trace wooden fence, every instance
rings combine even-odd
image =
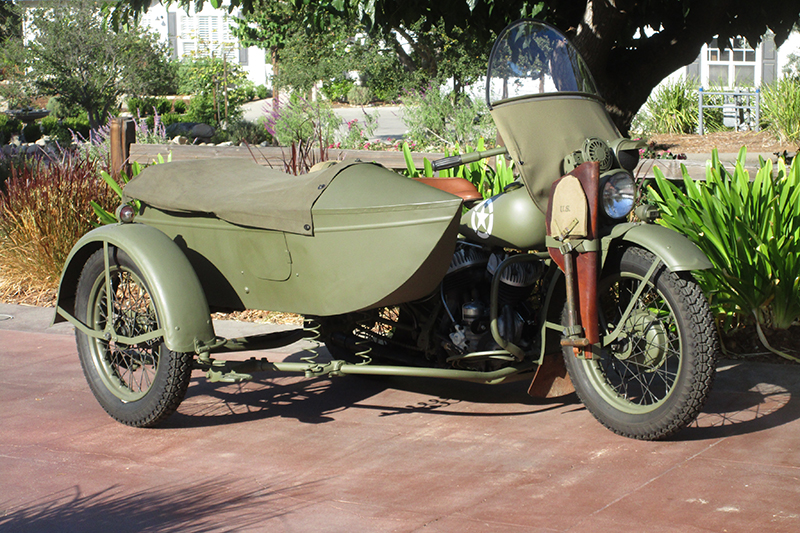
[[[291,148],[281,147],[197,145],[159,144],[135,144],[135,133],[132,122],[118,117],[111,122],[111,145],[112,169],[115,174],[122,170],[127,170],[130,163],[150,164],[157,160],[159,155],[165,159],[170,156],[172,161],[225,158],[250,159],[262,165],[283,170],[285,161],[291,160]],[[407,165],[402,152],[395,151],[348,150],[328,149],[328,159],[351,161],[358,160],[379,163],[388,168],[395,169],[405,169]],[[412,159],[416,168],[422,169],[424,157],[431,161],[445,156],[441,153],[430,153],[412,152]]]

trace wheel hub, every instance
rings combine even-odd
[[[656,315],[649,311],[637,309],[632,311],[624,325],[621,335],[612,346],[612,351],[617,360],[633,362],[644,368],[648,372],[652,372],[663,364],[667,354],[668,336],[663,324]]]

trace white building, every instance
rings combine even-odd
[[[794,32],[779,48],[775,46],[773,35],[769,32],[754,49],[742,38],[734,40],[733,47],[724,48],[715,38],[710,44],[705,44],[695,61],[671,74],[665,81],[673,81],[680,77],[697,79],[700,86],[706,89],[711,87],[728,89],[739,88],[758,87],[775,81],[781,77],[784,68],[789,60],[789,54],[800,54],[800,34]]]
[[[161,4],[158,0],[154,0],[147,12],[142,15],[142,24],[160,36],[163,42],[169,43],[173,59],[182,59],[186,57],[221,57],[225,55],[228,61],[241,65],[250,80],[257,85],[267,85],[271,71],[271,65],[267,65],[264,51],[256,47],[242,48],[230,29],[233,19],[239,14],[236,10],[230,15],[225,8],[214,9],[209,2],[205,2],[202,11],[196,12],[193,5],[187,9],[182,8],[174,3],[167,7]]]

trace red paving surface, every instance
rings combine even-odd
[[[184,403],[163,429],[133,429],[114,422],[94,400],[82,375],[73,339],[70,335],[14,331],[6,326],[0,333],[0,532],[213,532],[218,531],[329,532],[594,532],[598,531],[655,532],[795,532],[800,531],[800,366],[729,363],[722,366],[712,398],[697,423],[670,442],[640,442],[619,437],[604,429],[572,396],[556,401],[533,400],[526,395],[527,383],[489,386],[426,380],[344,377],[331,379],[263,378],[244,385],[210,384],[197,372]]]

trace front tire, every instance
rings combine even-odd
[[[94,338],[76,330],[77,347],[84,374],[95,397],[108,414],[121,423],[135,427],[152,427],[158,425],[175,411],[185,395],[191,375],[193,354],[173,352],[165,346],[161,337],[131,345],[105,338]],[[76,318],[96,331],[105,332],[112,323],[115,334],[131,338],[158,330],[162,325],[158,315],[156,303],[140,271],[126,253],[114,247],[108,247],[111,294],[111,313],[108,308],[104,253],[102,249],[94,253],[85,264],[77,286],[75,310]]]
[[[600,353],[587,360],[574,355],[572,348],[564,348],[565,362],[579,397],[590,412],[602,423],[614,432],[627,437],[649,440],[663,439],[675,434],[696,419],[706,401],[714,378],[719,347],[719,341],[707,301],[689,272],[671,272],[662,262],[637,298],[618,338],[601,347]],[[650,252],[640,248],[627,248],[616,260],[608,260],[598,287],[601,340],[615,329],[625,310],[654,261],[661,261]]]

